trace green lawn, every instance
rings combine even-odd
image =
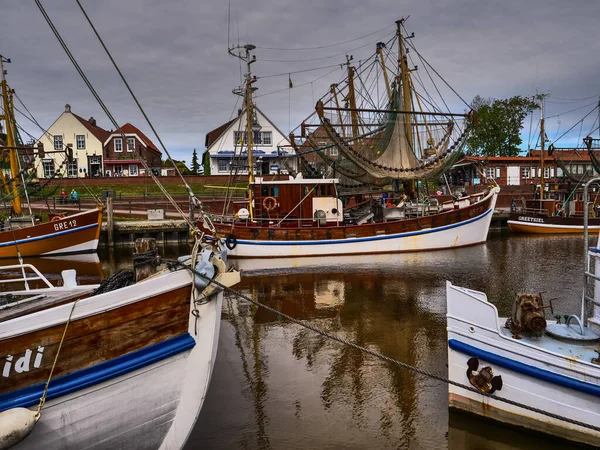
[[[62,188],[69,194],[73,188],[76,190],[80,197],[100,196],[104,190],[114,190],[116,196],[163,196],[162,192],[157,185],[150,181],[145,185],[107,184],[108,185],[86,186],[83,183],[73,184],[72,180],[65,180],[65,184],[44,188],[44,194],[47,196],[59,196]],[[221,185],[223,188],[207,187],[203,184],[193,183],[190,186],[194,194],[205,194],[221,196],[225,194],[226,190],[226,185]],[[166,184],[164,186],[171,195],[187,195],[187,190],[183,184]],[[236,187],[246,188],[248,183],[237,183]],[[215,183],[214,186],[220,186]]]

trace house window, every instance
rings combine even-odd
[[[127,141],[127,151],[129,152],[133,152],[135,148],[135,138],[128,138]]]
[[[138,176],[138,165],[136,164],[130,164],[129,167],[129,175],[132,176]]]
[[[247,133],[244,131],[234,131],[234,145],[247,145]]]
[[[259,131],[254,131],[253,135],[253,139],[254,139],[253,143],[258,145],[262,145],[262,133]]]
[[[54,138],[54,149],[57,150],[62,150],[63,148],[63,139],[62,135],[55,135]]]
[[[272,144],[272,132],[270,131],[264,131],[260,133],[261,135],[261,139],[262,145],[269,146],[273,145]]]
[[[550,176],[550,167],[544,167],[544,176],[545,178],[549,178]]]
[[[85,143],[85,135],[77,135],[76,137],[76,141],[77,149],[80,150],[84,149],[86,148]]]
[[[532,166],[530,173],[531,174],[531,178],[536,178],[537,168],[533,167]]]
[[[78,175],[78,166],[77,159],[73,159],[73,161],[67,164],[67,176],[71,178],[76,178]]]
[[[219,159],[218,162],[218,171],[221,172],[225,172],[229,170],[229,160],[223,159]]]
[[[115,138],[114,143],[114,151],[117,152],[121,152],[123,151],[122,144],[122,139],[120,138]]]
[[[528,167],[522,167],[521,170],[521,178],[524,179],[529,179],[530,177],[530,168]]]
[[[114,165],[113,170],[114,176],[123,176],[123,166],[119,164],[118,165]]]
[[[54,176],[55,171],[54,164],[54,160],[49,158],[43,160],[43,165],[44,177],[46,178],[50,178]]]
[[[329,149],[330,156],[335,157],[339,156],[338,155],[338,148],[334,146]]]
[[[486,178],[490,179],[494,179],[496,174],[496,169],[494,168],[486,168],[485,170]]]

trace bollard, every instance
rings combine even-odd
[[[114,231],[113,208],[113,201],[112,197],[107,197],[106,202],[107,200],[107,238],[109,247],[114,247]]]
[[[155,264],[157,253],[156,240],[152,238],[138,238],[135,242],[134,267],[136,278],[136,283],[152,275],[154,275],[157,271],[157,265]],[[140,257],[145,254],[142,260],[136,262],[136,255]]]

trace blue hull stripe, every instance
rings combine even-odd
[[[287,246],[294,245],[321,245],[344,244],[373,241],[378,241],[429,234],[463,226],[479,220],[492,213],[491,208],[480,216],[454,224],[425,230],[387,235],[374,236],[370,237],[323,240],[280,241],[268,241],[246,240],[237,239],[238,244],[251,245],[283,245]]]
[[[94,228],[98,226],[98,223],[95,223],[84,226],[53,233],[31,238],[21,239],[16,241],[12,241],[0,244],[0,247],[12,246],[16,244],[21,244],[41,240],[72,233],[91,228]]]
[[[449,339],[448,344],[451,349],[458,351],[467,355],[477,357],[488,362],[531,377],[539,379],[564,387],[595,396],[600,397],[600,385],[588,383],[566,376],[510,359],[475,347],[454,339]],[[501,373],[496,374],[501,375]]]
[[[181,335],[102,363],[52,380],[47,395],[48,400],[62,396],[100,383],[118,377],[156,362],[167,358],[194,347],[196,341],[188,332]],[[42,396],[45,382],[0,395],[0,412],[17,407],[29,407],[37,404]]]

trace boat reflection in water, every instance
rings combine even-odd
[[[23,258],[23,263],[35,266],[53,284],[62,283],[62,279],[61,272],[64,270],[75,269],[77,274],[77,281],[79,285],[86,284],[99,284],[104,278],[104,272],[98,255],[94,253],[90,254],[82,254],[51,257],[29,257]],[[15,265],[19,264],[18,259],[6,259],[2,261],[2,266]],[[0,285],[3,285],[1,277],[13,277],[13,271],[0,274]],[[43,287],[39,285],[34,281],[30,283],[30,287]],[[14,274],[19,277],[21,274],[19,269],[14,269]],[[8,289],[15,288],[9,286]]]
[[[206,448],[314,448],[329,449],[346,448],[461,449],[512,448],[517,449],[552,448],[556,439],[537,436],[530,440],[529,434],[473,418],[449,422],[446,384],[390,364],[326,338],[267,311],[231,297],[224,301],[220,348],[210,393],[186,450],[202,445]],[[291,271],[284,260],[264,259],[259,263],[270,271],[260,271],[248,261],[236,260],[245,275],[237,290],[284,313],[359,345],[445,378],[447,372],[445,279],[487,290],[501,311],[510,311],[512,297],[505,294],[543,285],[564,299],[576,287],[568,286],[552,274],[561,273],[573,280],[571,262],[564,259],[565,254],[577,254],[582,242],[568,237],[546,240],[492,236],[486,245],[431,253],[362,256],[341,258],[295,259],[296,267]],[[561,302],[560,313],[576,310],[578,303],[568,305]],[[539,253],[549,256],[543,262],[527,256]],[[536,281],[527,276],[535,267],[541,277]],[[479,424],[473,429],[467,427],[469,420]]]

